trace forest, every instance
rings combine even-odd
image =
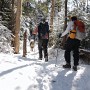
[[[0,90],[90,90],[90,0],[0,0]],[[76,25],[75,21],[72,20],[77,19],[76,21],[81,21],[85,24],[84,30],[85,30],[81,37],[84,38],[80,41],[76,36],[79,31],[79,28],[75,27]],[[39,36],[38,38],[39,34],[35,34],[34,30],[39,31],[40,27],[39,24],[43,25],[41,26],[45,25],[48,27],[45,29],[43,27],[41,28],[42,34],[44,30],[47,30],[46,37],[47,35],[46,39],[42,39],[43,42],[40,43]],[[70,39],[70,35],[72,33],[75,35],[74,39]],[[68,35],[66,35],[65,31],[70,31]],[[67,43],[68,39],[74,42]],[[69,25],[70,25],[72,24],[71,28],[67,29]],[[41,24],[41,20],[43,20],[42,23]],[[73,26],[73,30],[70,29],[72,29]],[[37,27],[38,24],[38,29]],[[76,31],[74,32],[71,31]]]
[[[25,44],[26,43],[28,42],[23,39],[23,38],[27,37],[27,39],[29,38],[27,34],[34,30],[34,29],[38,22],[39,24],[40,18],[41,18],[45,17],[49,23],[50,31],[50,36],[49,47],[53,46],[55,47],[62,48],[61,45],[62,38],[59,37],[60,34],[66,29],[68,21],[66,17],[71,15],[71,16],[75,15],[85,23],[85,31],[86,35],[84,40],[81,43],[81,48],[89,51],[90,49],[90,1],[88,0],[52,0],[0,0],[0,52],[8,53],[12,52],[13,53],[18,54],[20,49],[20,42],[24,40]],[[26,53],[26,48],[28,48],[24,45],[23,44],[24,48],[23,49],[24,53]],[[25,37],[25,33],[26,31],[26,35]],[[64,42],[64,38],[65,38],[64,36],[63,40]]]

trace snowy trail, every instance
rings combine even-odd
[[[90,90],[90,71],[90,67],[89,65],[85,65],[81,64],[80,63],[79,70],[76,72],[71,69],[69,70],[67,69],[63,69],[62,66],[63,62],[64,64],[63,53],[64,51],[59,50],[58,58],[57,59],[57,63],[55,59],[56,59],[55,55],[56,50],[51,50],[49,54],[49,60],[50,61],[46,62],[43,60],[38,60],[38,54],[37,50],[34,52],[29,52],[27,53],[27,57],[25,58],[22,57],[22,54],[14,55],[0,54],[1,59],[0,60],[0,90]],[[55,65],[56,63],[56,67]]]

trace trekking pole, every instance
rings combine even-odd
[[[58,47],[57,50],[56,59],[55,68],[57,64],[58,54]]]
[[[57,49],[56,60],[55,66],[56,68],[58,58],[58,54],[59,50],[58,52],[59,47],[57,47]],[[61,37],[61,33],[60,32],[59,39]]]
[[[34,60],[35,58],[35,40],[34,42]]]
[[[34,51],[34,60],[35,58],[35,50],[36,40],[36,36],[34,34],[34,49],[33,47]]]

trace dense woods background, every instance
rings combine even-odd
[[[28,30],[29,35],[32,30],[34,30],[35,26],[39,23],[40,19],[41,18],[45,17],[49,23],[50,27],[50,32],[51,30],[50,37],[50,41],[49,45],[50,47],[54,45],[56,47],[60,48],[61,38],[59,38],[59,34],[63,32],[65,29],[67,25],[68,21],[65,17],[67,17],[69,15],[77,15],[78,18],[82,20],[85,24],[86,28],[86,36],[85,40],[82,41],[81,48],[85,49],[90,50],[90,0],[0,0],[0,52],[9,53],[7,52],[19,53],[20,45],[20,41],[24,40],[23,39],[23,36],[24,32]]]

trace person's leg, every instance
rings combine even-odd
[[[73,54],[74,60],[74,64],[76,67],[79,63],[79,49],[77,48],[75,50],[74,48]]]
[[[74,59],[74,63],[73,70],[76,71],[77,71],[77,67],[79,63],[79,51],[77,47],[75,50],[74,48],[73,55]]]
[[[39,59],[42,59],[42,40],[38,40],[38,45],[39,55]]]
[[[71,63],[70,58],[71,60],[71,55],[70,54],[71,50],[66,49],[65,52],[64,56],[65,58],[66,63],[69,64]]]
[[[43,45],[44,55],[45,61],[48,61],[48,51],[47,50],[48,40],[46,39],[43,40]]]
[[[73,49],[73,53],[74,61],[74,66],[77,66],[79,63],[79,51],[80,41],[76,39],[75,42]]]
[[[73,51],[74,63],[73,69],[76,71],[77,71],[77,67],[79,64],[79,51],[80,41],[76,39],[75,42],[73,49]]]
[[[65,45],[65,51],[64,56],[66,63],[66,64],[62,66],[65,68],[71,68],[71,55],[70,55],[72,48],[72,40],[69,38],[68,38]]]

